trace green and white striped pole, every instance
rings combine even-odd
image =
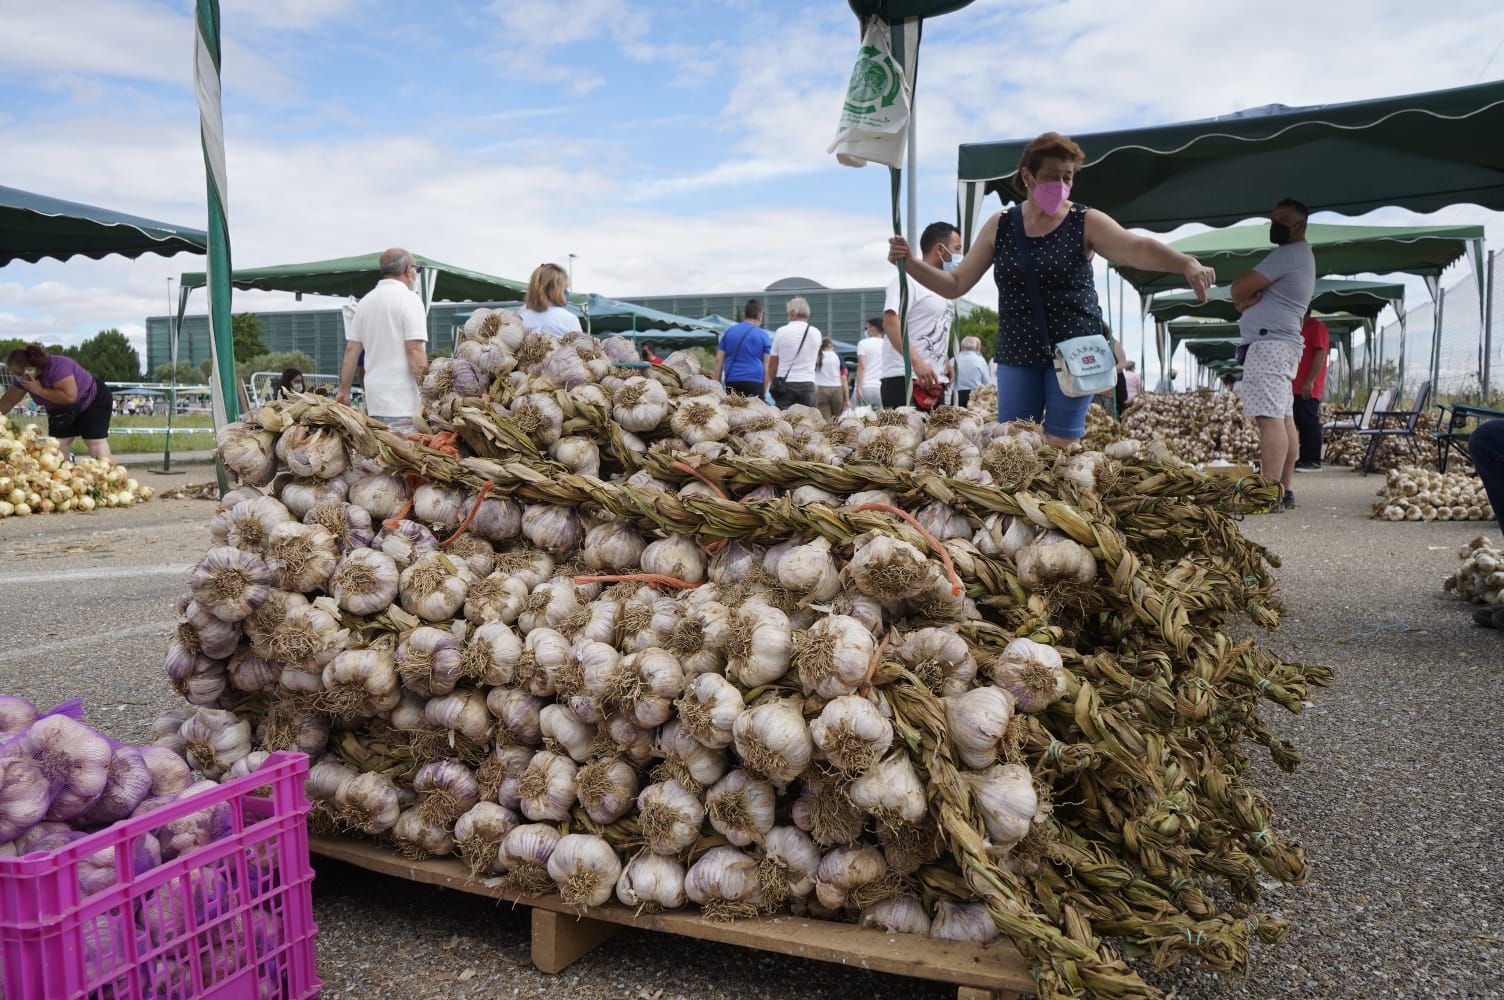
[[[211,381],[213,415],[216,429],[241,417],[235,367],[231,313],[231,258],[227,219],[227,178],[221,94],[220,6],[218,0],[196,0],[195,84],[200,114],[201,141],[206,172],[208,221],[208,253],[206,267],[206,285],[209,297],[209,320],[211,357],[216,376]]]

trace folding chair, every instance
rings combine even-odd
[[[1359,436],[1370,438],[1365,459],[1360,471],[1362,475],[1367,475],[1371,470],[1380,442],[1387,437],[1397,437],[1407,439],[1413,459],[1419,464],[1417,427],[1420,416],[1424,413],[1432,384],[1426,380],[1419,385],[1412,408],[1407,410],[1376,409],[1370,416],[1370,425],[1352,432]]]
[[[1372,389],[1363,410],[1333,410],[1334,419],[1322,423],[1322,437],[1324,445],[1334,435],[1350,433],[1366,429],[1372,425],[1373,416],[1376,412],[1390,408],[1393,404],[1396,393],[1395,389]]]

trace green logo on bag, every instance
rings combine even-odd
[[[881,108],[889,108],[897,101],[902,85],[901,74],[897,72],[892,60],[875,47],[865,45],[860,50],[849,84],[844,109],[846,113],[854,115],[869,115]]]

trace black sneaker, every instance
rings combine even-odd
[[[1294,508],[1296,505],[1295,498],[1293,492],[1287,490],[1284,495],[1282,503],[1284,508],[1287,509]]]
[[[1298,461],[1294,467],[1296,471],[1321,471],[1322,465],[1319,461],[1315,462]]]
[[[1489,628],[1504,630],[1504,607],[1495,607],[1489,606],[1476,609],[1473,613],[1473,619],[1476,624]]]

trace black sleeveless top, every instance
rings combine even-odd
[[[1019,218],[1016,230],[1012,211],[1002,212],[995,241],[994,274],[999,293],[999,327],[994,358],[999,364],[1024,366],[1050,363],[1053,359],[1037,329],[1037,321],[1029,299],[1018,251],[1018,240],[1028,238],[1030,256],[1037,278],[1051,345],[1077,337],[1103,333],[1103,323],[1092,266],[1085,249],[1086,206],[1073,203],[1066,218],[1051,232],[1041,237],[1027,237]]]

